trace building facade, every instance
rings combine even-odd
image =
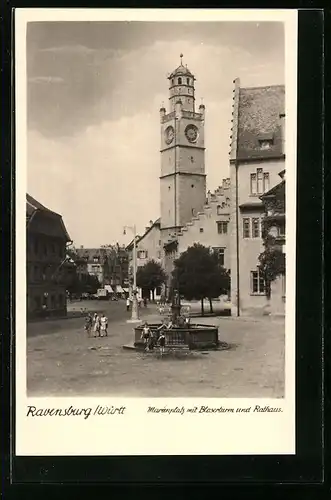
[[[66,259],[66,245],[71,241],[60,215],[48,209],[32,197],[26,194],[26,211],[27,257],[26,261],[27,283],[27,319],[49,316],[58,316],[65,315],[67,311],[66,292],[66,269],[65,265]]]
[[[223,179],[222,186],[220,186],[212,193],[209,191],[202,211],[197,213],[188,223],[184,225],[178,233],[177,241],[178,239],[177,252],[179,255],[195,243],[199,243],[210,248],[218,254],[220,264],[225,268],[229,270],[231,266],[230,257],[229,232],[231,199],[230,201],[230,179]]]
[[[267,192],[279,182],[279,174],[284,168],[285,163],[284,132],[285,86],[274,86],[250,88],[241,88],[238,78],[235,82],[233,102],[233,123],[230,159],[231,199],[230,228],[231,268],[231,285],[232,315],[265,313],[268,306],[264,281],[260,275],[258,264],[258,257],[263,250],[262,229],[262,221],[264,214],[264,206],[260,196]]]

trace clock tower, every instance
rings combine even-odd
[[[161,232],[164,243],[172,236],[176,236],[177,232],[199,212],[203,210],[206,197],[206,184],[204,134],[205,106],[201,104],[197,113],[195,109],[195,77],[182,62],[183,55],[181,53],[181,63],[168,77],[169,83],[169,112],[162,106],[160,110],[161,132],[161,174],[160,178],[161,202]]]

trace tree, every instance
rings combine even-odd
[[[266,216],[263,221],[262,230],[262,235],[264,250],[258,257],[260,274],[263,278],[265,282],[266,295],[269,300],[271,296],[271,284],[279,275],[285,275],[286,269],[285,255],[280,248],[276,235],[275,237],[272,230],[284,222],[284,216]],[[277,204],[282,207],[280,202]]]
[[[229,272],[220,265],[216,254],[206,247],[200,244],[194,244],[181,254],[179,258],[174,262],[175,268],[172,274],[173,278],[173,287],[178,289],[180,294],[187,300],[201,300],[201,312],[204,316],[204,299],[208,297],[210,305],[210,311],[213,312],[212,307],[212,299],[222,294],[228,293],[230,288],[230,277]]]
[[[153,300],[154,302],[154,290],[159,287],[166,282],[167,277],[165,272],[160,264],[153,260],[151,260],[143,266],[138,268],[137,273],[137,286],[149,292],[152,291]]]
[[[69,280],[67,284],[67,289],[70,294],[79,295],[86,293],[95,294],[101,286],[97,276],[88,274],[80,275],[75,271],[70,276]]]
[[[268,244],[265,244],[265,250],[259,256],[259,268],[261,276],[265,279],[266,295],[269,300],[271,296],[271,284],[277,277],[281,275],[285,275],[285,255],[279,248],[275,247],[269,247]]]

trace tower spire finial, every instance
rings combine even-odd
[[[180,56],[181,62],[180,60],[181,64],[182,65],[183,54],[181,52]]]

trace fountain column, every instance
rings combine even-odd
[[[172,311],[172,321],[173,325],[178,326],[178,319],[180,315],[181,307],[180,300],[180,296],[178,290],[175,289],[173,294],[172,301],[171,309]]]

